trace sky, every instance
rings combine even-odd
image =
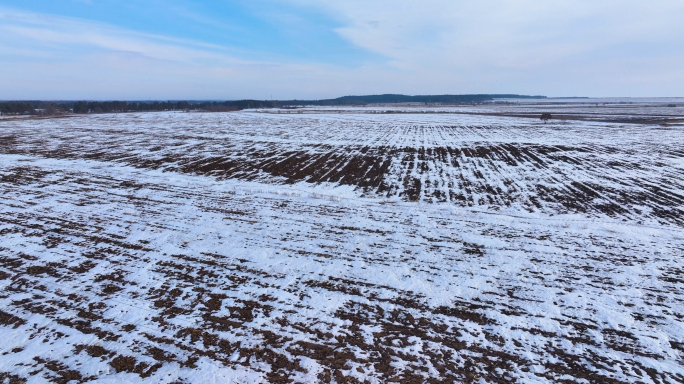
[[[193,0],[3,0],[0,4],[0,99],[109,100],[183,99],[187,100],[276,99],[315,99],[354,95],[391,93],[428,94],[514,93],[552,96],[629,97],[684,97],[684,0],[376,0]]]

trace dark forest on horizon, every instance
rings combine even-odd
[[[544,99],[546,96],[531,96],[512,94],[483,94],[461,95],[422,95],[414,96],[395,94],[385,94],[381,95],[346,96],[333,99],[313,100],[245,100],[213,101],[42,101],[38,100],[30,101],[0,101],[0,113],[7,115],[50,115],[70,113],[82,114],[93,113],[137,112],[150,111],[197,111],[220,112],[259,108],[272,108],[293,107],[309,105],[318,106],[349,106],[358,105],[403,103],[472,104],[488,102],[498,99]]]

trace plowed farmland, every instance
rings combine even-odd
[[[684,127],[676,123],[678,107],[665,110],[675,123],[631,122],[623,116],[654,115],[653,108],[612,110],[563,107],[566,118],[545,123],[524,114],[542,107],[530,105],[513,112],[509,107],[468,108],[367,108],[246,111],[231,113],[143,113],[0,121],[0,349],[0,382],[297,383],[511,383],[683,383],[684,375]]]

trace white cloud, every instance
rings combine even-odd
[[[680,0],[558,0],[552,1],[524,0],[405,0],[330,0],[323,2],[311,0],[276,0],[300,6],[316,7],[345,25],[336,31],[351,43],[386,57],[390,65],[410,72],[412,77],[424,80],[425,86],[435,92],[517,92],[554,94],[603,95],[680,95],[684,85],[684,70],[678,62],[684,54],[684,24],[680,21],[684,12],[684,2]]]
[[[384,0],[331,0],[324,2],[309,0],[283,0],[302,6],[317,7],[346,24],[336,31],[353,44],[386,56],[399,65],[418,70],[439,61],[442,65],[465,67],[476,65],[507,68],[532,68],[619,45],[634,43],[669,42],[672,49],[683,53],[684,24],[680,21],[684,10],[684,3],[680,0],[656,0],[652,1],[632,0],[560,0],[543,2],[536,0],[482,0],[474,1],[436,0],[406,1]]]
[[[244,62],[230,56],[226,48],[218,45],[195,41],[133,31],[105,24],[64,17],[24,12],[0,8],[0,30],[4,36],[4,44],[21,44],[31,46],[49,48],[55,50],[69,48],[77,44],[89,49],[97,48],[115,51],[136,52],[159,60],[186,61],[214,59],[223,62]]]

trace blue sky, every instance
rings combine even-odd
[[[109,0],[83,0],[75,1],[53,0],[4,0],[4,4],[17,10],[36,11],[46,14],[104,23],[134,31],[193,40],[222,46],[234,54],[251,59],[273,59],[304,62],[312,61],[336,63],[344,65],[356,64],[369,58],[368,53],[344,40],[333,29],[342,26],[324,13],[309,8],[276,2],[226,1],[149,0],[145,1]]]
[[[684,0],[601,0],[557,0],[550,3],[530,0],[402,0],[269,0],[265,1],[107,0],[4,0],[0,9],[0,99],[149,99],[325,98],[353,94],[390,93],[420,94],[469,93],[518,93],[557,96],[684,96],[684,22]]]

